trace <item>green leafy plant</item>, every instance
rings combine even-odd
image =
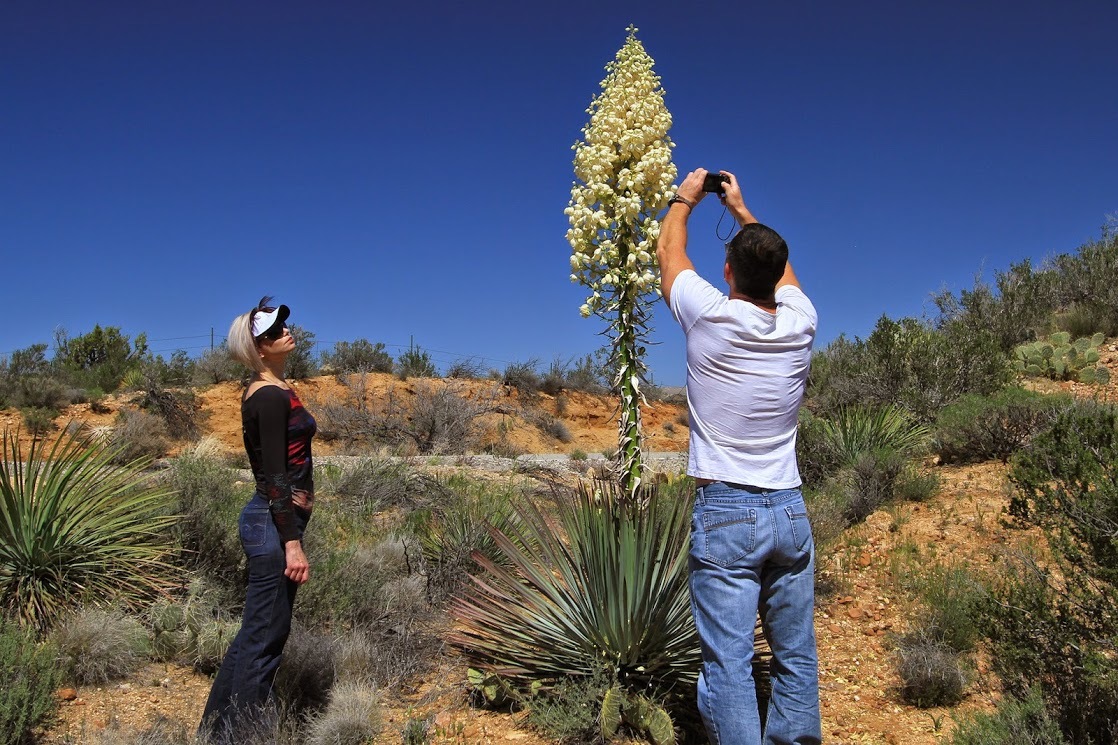
[[[0,675],[4,679],[0,689],[0,742],[18,745],[31,742],[35,728],[49,721],[56,707],[54,692],[61,680],[61,671],[56,663],[54,646],[40,645],[32,632],[0,617]]]
[[[830,450],[837,465],[841,467],[854,465],[863,455],[877,451],[890,451],[906,457],[914,454],[923,446],[929,433],[929,428],[913,421],[913,417],[903,410],[894,406],[883,406],[875,408],[847,407],[839,410],[835,416],[822,422],[825,446]]]
[[[150,460],[136,460],[120,466],[113,465],[118,451],[72,434],[62,435],[47,452],[35,441],[25,459],[18,437],[5,431],[3,438],[4,457],[0,464],[0,605],[26,622],[43,628],[84,599],[137,604],[166,588],[170,567],[163,561],[169,549],[162,531],[176,519],[168,514],[173,500],[170,490],[143,473]]]
[[[1056,720],[1049,711],[1039,686],[1034,686],[1021,698],[1006,696],[998,704],[993,713],[975,712],[956,718],[950,741],[951,745],[1006,745],[1010,743],[1017,745],[1064,745],[1066,741]]]
[[[1048,396],[1013,386],[988,396],[969,394],[941,410],[934,423],[931,448],[946,462],[976,462],[998,458],[1005,463],[1012,454],[1023,448],[1034,436],[1053,422],[1059,410],[1066,408],[1071,400],[1065,396]]]

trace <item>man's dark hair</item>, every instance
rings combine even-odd
[[[788,257],[788,248],[783,238],[774,230],[760,223],[752,223],[744,225],[727,246],[727,255],[736,291],[755,299],[764,300],[773,298],[776,285],[784,273]]]

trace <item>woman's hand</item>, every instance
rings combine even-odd
[[[302,584],[308,581],[309,577],[309,565],[299,540],[292,540],[285,543],[286,567],[284,571],[285,576],[298,584]]]

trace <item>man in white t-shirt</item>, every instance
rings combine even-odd
[[[699,709],[714,745],[755,745],[759,743],[813,745],[821,742],[816,644],[814,630],[814,548],[795,453],[797,418],[807,379],[818,315],[793,274],[785,242],[774,230],[758,223],[746,207],[735,175],[724,171],[722,201],[742,227],[727,246],[724,273],[728,295],[698,276],[687,254],[687,219],[704,196],[705,169],[698,169],[684,179],[663,220],[657,247],[663,294],[686,336],[690,448],[688,472],[697,481],[690,554],[690,597],[704,657],[698,688]],[[752,676],[753,632],[758,612],[773,654],[771,697],[763,725]]]

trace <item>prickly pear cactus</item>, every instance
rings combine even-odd
[[[1099,365],[1100,356],[1098,348],[1106,338],[1101,333],[1073,340],[1068,332],[1056,332],[1046,339],[1020,345],[1014,349],[1014,366],[1017,371],[1029,377],[1046,377],[1056,380],[1076,380],[1083,383],[1103,384],[1109,381],[1109,370]]]
[[[603,698],[600,716],[600,730],[603,740],[608,742],[617,732],[622,721],[622,705],[626,697],[621,688],[616,685],[607,690]]]

